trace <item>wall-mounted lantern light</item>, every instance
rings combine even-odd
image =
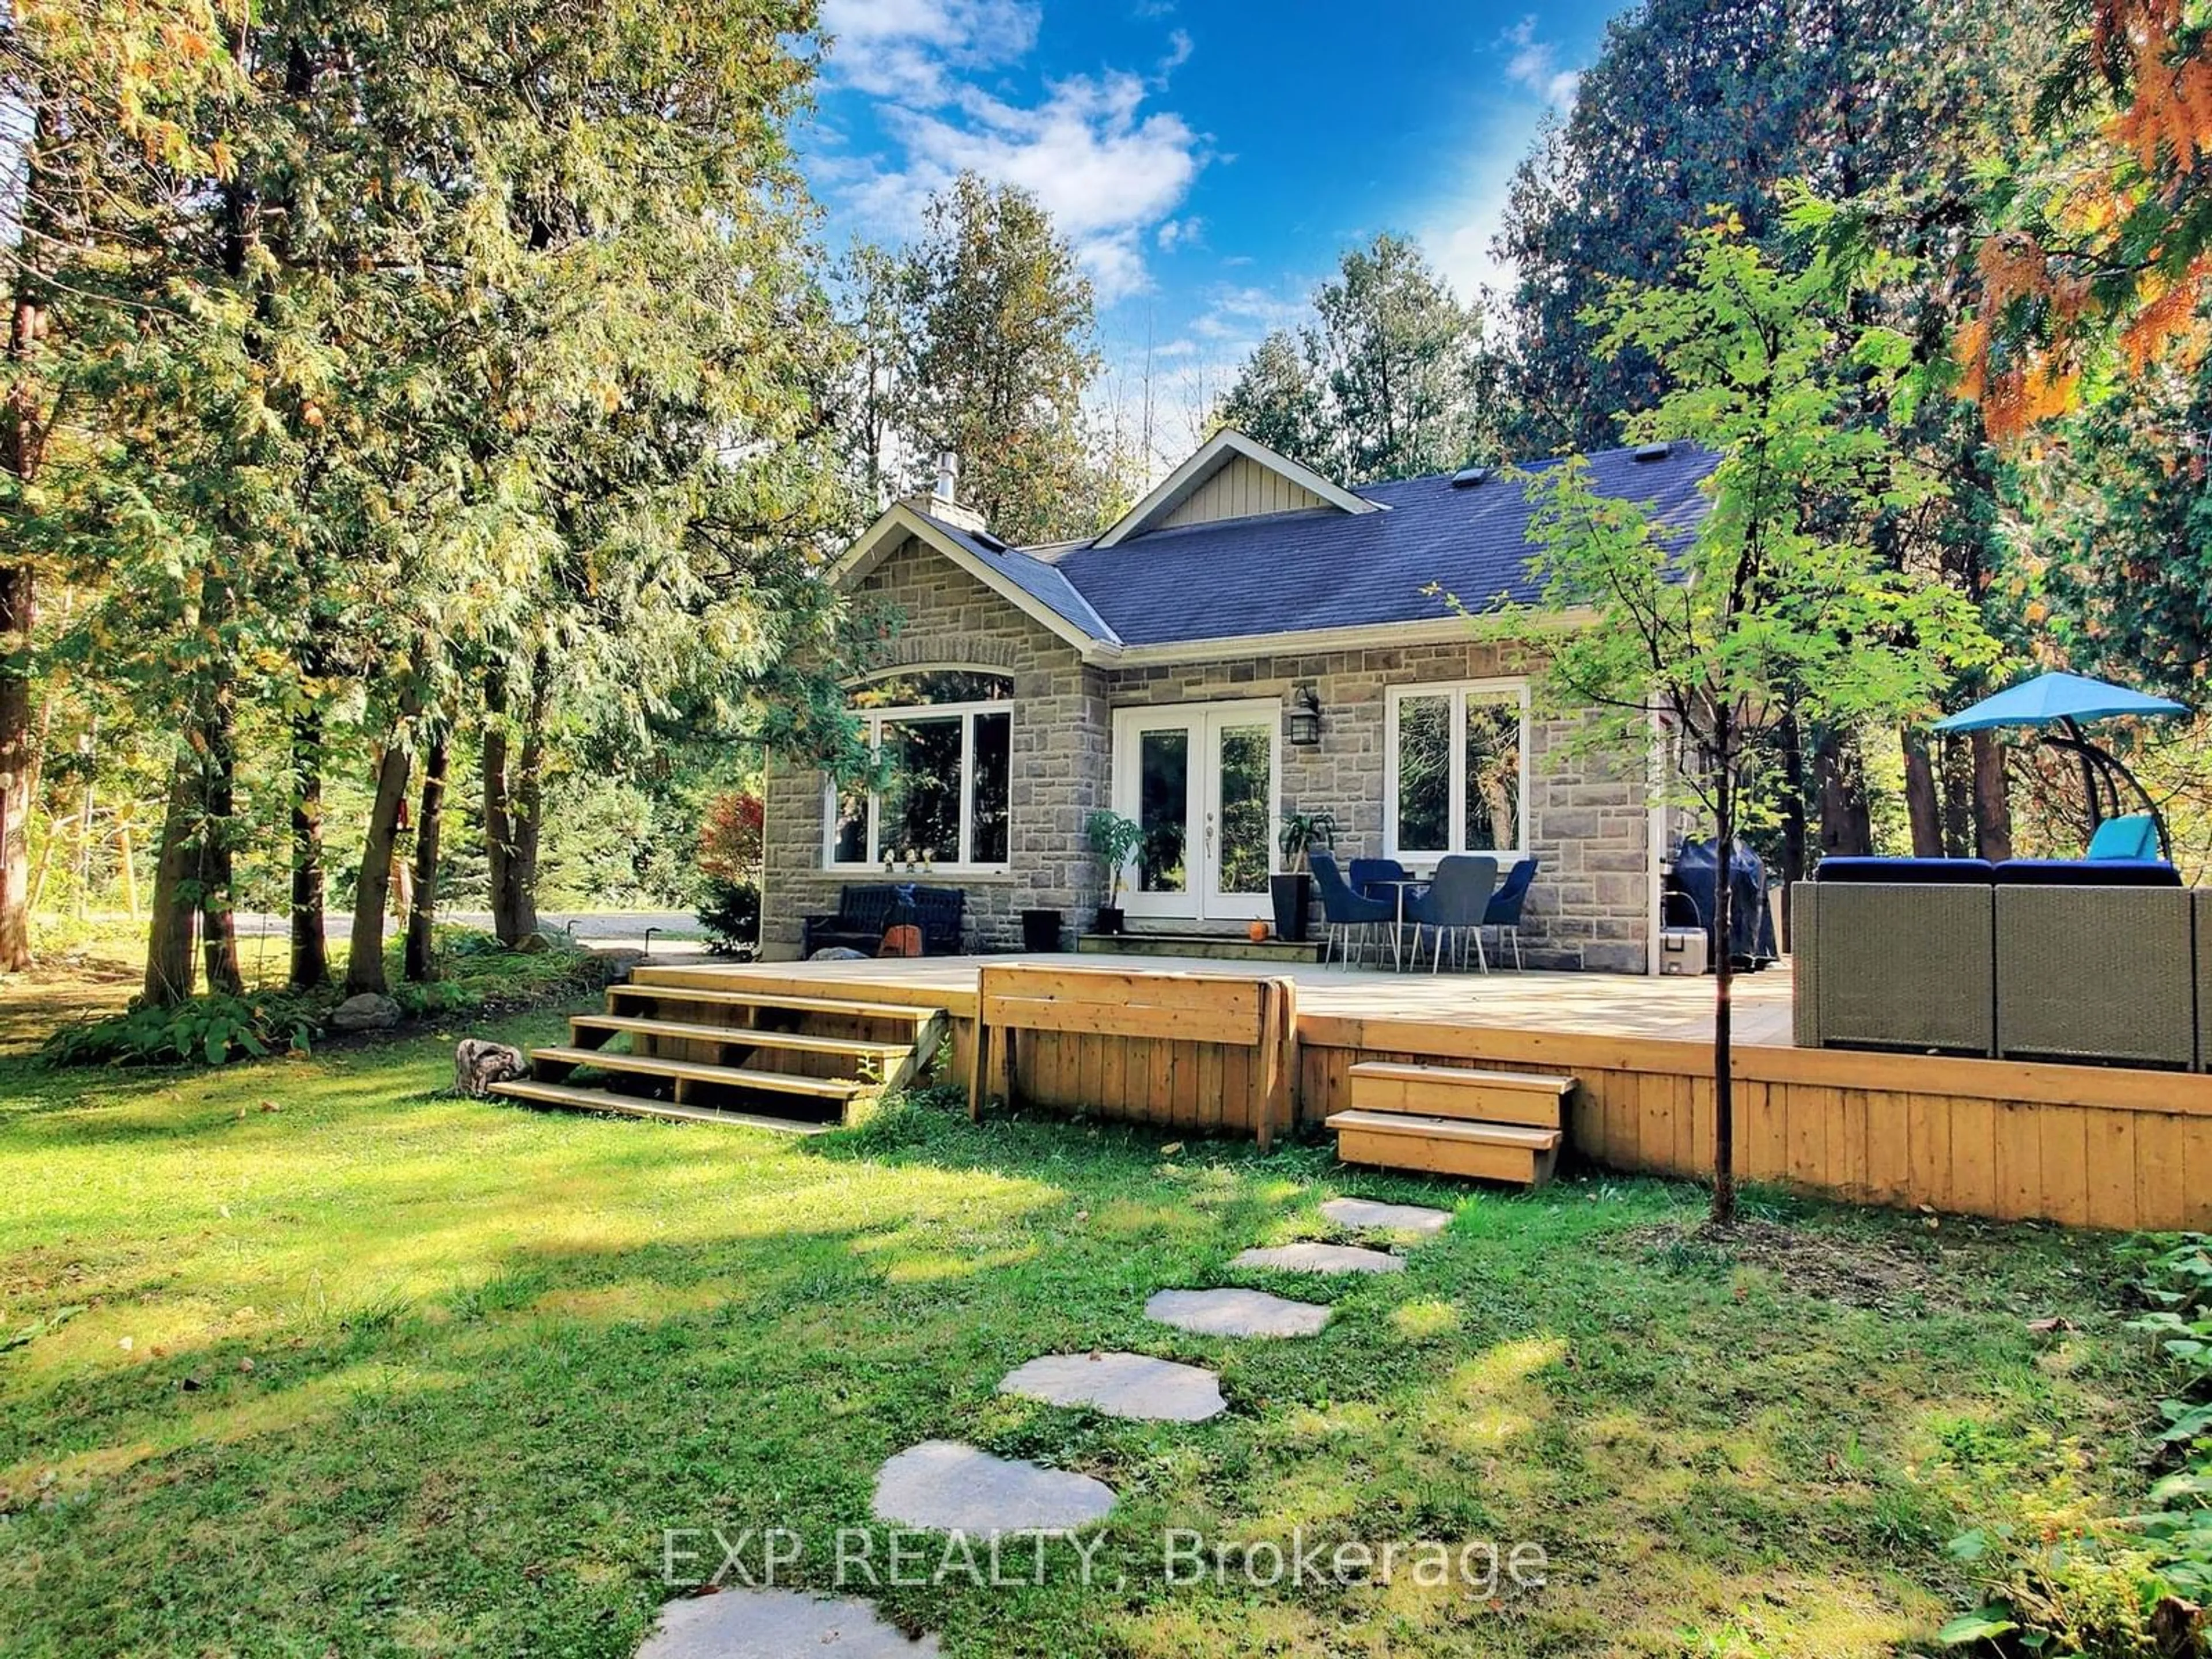
[[[1292,693],[1288,720],[1289,740],[1293,746],[1308,747],[1317,745],[1320,737],[1321,714],[1317,694],[1312,686],[1301,686]]]

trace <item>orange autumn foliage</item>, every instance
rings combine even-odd
[[[2139,375],[2158,363],[2193,369],[2212,347],[2200,313],[2212,287],[2212,251],[2178,259],[2181,250],[2154,246],[2148,256],[2130,262],[2116,246],[2123,226],[2139,228],[2145,210],[2178,220],[2201,189],[2212,149],[2212,56],[2186,25],[2184,0],[2094,0],[2089,61],[2106,85],[2122,88],[2124,100],[2100,125],[2106,154],[2085,157],[2079,142],[2067,144],[2067,160],[2054,167],[2047,238],[2015,228],[1986,237],[1978,252],[1979,314],[1960,329],[1953,345],[1963,395],[1980,404],[1990,434],[2005,441],[2076,406],[2092,358],[2112,339],[2128,373]]]

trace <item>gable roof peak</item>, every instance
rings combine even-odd
[[[1158,526],[1223,469],[1242,459],[1282,478],[1330,510],[1352,515],[1389,510],[1381,503],[1367,500],[1231,427],[1224,427],[1158,483],[1091,544],[1097,548],[1112,547]]]

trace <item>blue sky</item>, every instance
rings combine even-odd
[[[1488,252],[1509,177],[1546,112],[1571,101],[1577,70],[1593,56],[1614,0],[1570,0],[1534,13],[1514,3],[1209,0],[824,0],[823,28],[831,38],[817,112],[801,134],[802,155],[837,246],[854,233],[893,240],[910,234],[927,194],[964,166],[1036,190],[1073,243],[1098,292],[1108,400],[1140,398],[1144,364],[1152,364],[1157,448],[1175,451],[1198,410],[1267,329],[1299,315],[1304,297],[1346,246],[1388,228],[1414,235],[1464,295],[1504,276]]]

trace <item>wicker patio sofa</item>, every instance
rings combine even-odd
[[[1871,1048],[2202,1070],[2212,1033],[2212,895],[2183,890],[2173,866],[2145,860],[2063,861],[1897,860],[1833,859],[1793,892],[1796,1035],[1799,1046]]]

